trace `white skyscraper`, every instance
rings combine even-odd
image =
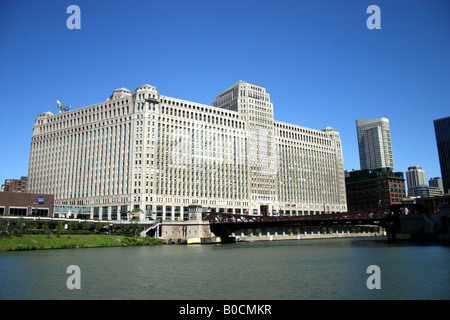
[[[357,133],[360,159],[361,170],[383,168],[390,168],[394,171],[394,165],[392,148],[390,131],[389,120],[385,118],[379,118],[375,119],[360,119],[356,120]]]
[[[408,171],[406,173],[407,182],[408,190],[408,194],[412,195],[412,189],[418,186],[422,186],[427,184],[426,183],[425,171],[423,171],[421,167],[417,166],[410,166],[412,167],[408,167]]]

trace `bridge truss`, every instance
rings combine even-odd
[[[210,223],[211,231],[218,236],[227,237],[232,233],[240,229],[259,228],[282,227],[292,228],[293,227],[348,226],[374,226],[385,227],[390,217],[399,214],[400,208],[396,208],[392,207],[382,207],[372,210],[314,215],[296,216],[271,216],[249,215],[241,215],[222,213],[208,213],[204,216],[203,220]]]

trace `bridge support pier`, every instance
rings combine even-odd
[[[181,222],[173,221],[163,222],[161,226],[161,236],[166,243],[189,244],[195,244],[220,243],[222,238],[216,236],[213,232],[211,232],[209,223],[205,222],[193,221],[185,221]]]

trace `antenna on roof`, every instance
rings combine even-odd
[[[59,113],[66,112],[70,110],[71,106],[67,106],[62,104],[58,99],[57,101],[57,106],[59,110]]]

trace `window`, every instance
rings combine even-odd
[[[9,210],[9,214],[11,215],[22,216],[26,216],[27,214],[27,208],[14,207],[10,207]]]
[[[49,216],[49,209],[47,208],[33,208],[32,211],[32,216],[45,217]]]

